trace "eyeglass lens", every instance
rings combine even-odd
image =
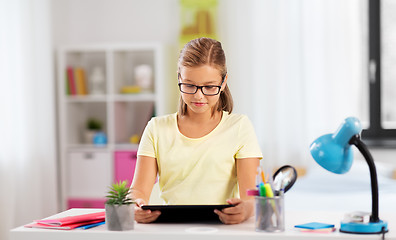
[[[197,91],[199,87],[204,95],[216,95],[219,93],[220,89],[220,87],[218,86],[197,86],[189,84],[184,84],[182,83],[178,86],[180,86],[180,90],[184,93],[191,94],[195,94]]]

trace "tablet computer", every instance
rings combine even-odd
[[[155,211],[157,210],[161,212],[161,214],[155,222],[176,222],[180,223],[185,222],[220,222],[219,217],[214,211],[216,209],[221,210],[235,205],[225,204],[223,205],[146,205],[142,206],[142,210],[148,210]]]

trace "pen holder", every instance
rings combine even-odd
[[[256,209],[256,213],[255,226],[256,231],[277,232],[283,232],[285,228],[284,213],[284,197],[282,194],[281,196],[267,197],[255,196]]]

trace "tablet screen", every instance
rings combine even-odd
[[[142,206],[142,209],[146,210],[150,209],[152,211],[158,210],[161,211],[161,214],[155,222],[176,222],[180,223],[185,222],[220,222],[218,215],[214,213],[215,209],[221,210],[225,208],[233,206],[234,205],[227,204],[223,205],[146,205]]]

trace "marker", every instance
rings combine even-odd
[[[259,196],[263,196],[262,197],[266,196],[266,191],[265,184],[264,183],[260,183],[259,188]]]
[[[272,197],[270,198],[274,197],[274,195],[270,184],[269,183],[265,183],[263,187],[265,188],[265,191],[266,195],[264,196],[270,197]]]
[[[255,189],[248,189],[246,193],[247,193],[247,196],[259,196],[260,194],[259,195],[259,190]]]

